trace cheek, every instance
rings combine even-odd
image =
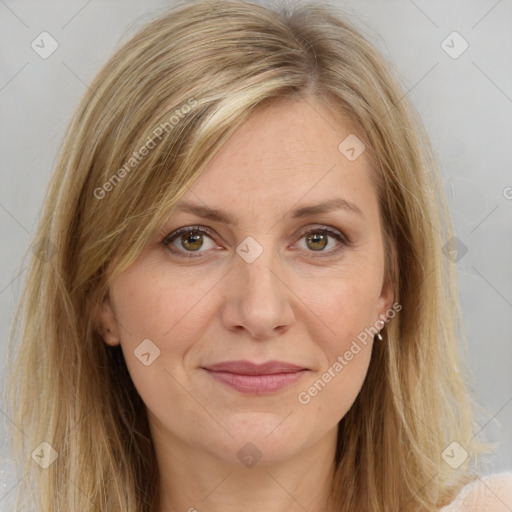
[[[330,423],[335,424],[345,415],[355,400],[365,379],[370,362],[373,343],[372,327],[377,319],[375,315],[377,302],[380,292],[380,277],[366,267],[358,272],[353,268],[351,272],[323,284],[318,294],[309,294],[308,309],[313,312],[320,321],[308,323],[311,329],[309,333],[311,339],[320,346],[324,355],[321,367],[301,389],[302,395],[298,395],[298,401],[305,406],[307,411],[325,415]]]
[[[322,331],[326,333],[322,338],[316,333],[311,335],[317,345],[321,346],[324,358],[321,366],[302,387],[297,398],[299,403],[305,407],[305,413],[321,417],[322,421],[333,426],[343,418],[357,398],[366,377],[371,357],[374,336],[368,331],[372,324],[374,308],[367,304],[361,305],[353,299],[353,286],[346,286],[336,296],[336,301],[326,301],[321,318],[328,328]]]
[[[121,331],[121,342],[126,345],[136,343],[146,338],[154,339],[156,343],[164,344],[164,340],[173,339],[173,347],[180,348],[179,340],[188,337],[182,332],[185,328],[195,330],[198,326],[197,322],[191,323],[188,319],[194,316],[195,311],[214,284],[212,276],[204,278],[191,280],[190,273],[182,272],[175,272],[171,274],[165,265],[158,265],[150,261],[132,265],[130,269],[117,278],[112,285],[112,292],[114,314],[122,326]],[[179,332],[180,336],[175,335]]]
[[[326,352],[330,353],[332,357],[344,352],[348,349],[352,340],[356,338],[367,329],[374,326],[375,322],[378,318],[376,314],[381,288],[380,283],[381,277],[373,274],[369,269],[361,269],[361,272],[350,272],[338,278],[334,278],[324,282],[315,294],[309,293],[307,304],[309,308],[320,320],[321,330],[325,335]],[[312,339],[318,339],[318,333],[310,332]],[[303,297],[308,297],[304,292]]]
[[[175,377],[179,380],[183,380],[183,375],[175,375],[175,368],[180,369],[180,364],[193,344],[192,340],[197,339],[203,326],[198,322],[189,321],[195,312],[195,308],[208,290],[206,284],[201,286],[191,285],[184,276],[176,275],[171,276],[165,272],[158,272],[154,265],[135,264],[112,283],[111,290],[112,307],[119,326],[120,341],[125,361],[135,386],[146,403],[150,403],[155,390],[172,389],[174,381],[168,372],[172,371]]]

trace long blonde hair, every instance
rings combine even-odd
[[[318,2],[273,9],[243,1],[187,1],[149,23],[115,53],[92,83],[73,118],[48,191],[11,336],[6,413],[21,430],[13,427],[14,450],[23,460],[17,507],[34,502],[40,512],[79,510],[83,512],[154,512],[157,502],[157,468],[144,405],[128,373],[120,348],[105,345],[95,323],[96,313],[108,293],[109,281],[135,261],[154,229],[199,176],[211,158],[250,113],[268,101],[292,96],[304,99],[317,98],[329,104],[341,121],[349,122],[365,146],[378,196],[386,249],[386,270],[402,310],[383,330],[384,342],[375,343],[367,377],[353,406],[340,422],[332,496],[333,509],[342,512],[434,511],[451,500],[462,485],[472,479],[482,445],[475,440],[474,403],[469,391],[470,373],[461,360],[461,350],[465,345],[453,263],[441,251],[453,233],[432,149],[416,112],[382,57],[338,9]],[[454,441],[470,455],[456,470],[447,463],[443,451]],[[37,448],[46,457],[48,468],[36,463],[32,452]]]

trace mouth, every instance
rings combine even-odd
[[[260,395],[265,394],[274,393],[283,389],[295,383],[309,371],[307,368],[297,365],[280,361],[271,361],[261,364],[252,363],[247,361],[231,361],[202,367],[212,378],[225,385],[239,392],[243,393]]]

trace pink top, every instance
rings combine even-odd
[[[447,506],[442,508],[439,512],[512,512],[512,472],[504,472],[498,474],[483,476],[463,487],[453,502]]]

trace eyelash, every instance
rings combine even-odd
[[[196,232],[208,235],[212,239],[214,238],[214,234],[212,230],[204,226],[186,226],[188,227],[183,227],[165,236],[161,243],[172,253],[181,257],[189,258],[204,257],[199,254],[204,251],[196,251],[197,255],[192,251],[186,251],[177,249],[171,246],[171,243],[181,235],[185,233]],[[299,240],[313,233],[321,233],[329,235],[339,241],[341,245],[337,248],[326,251],[318,251],[318,253],[322,253],[325,255],[314,254],[315,251],[307,251],[313,253],[311,257],[323,257],[335,255],[339,252],[346,246],[350,246],[351,244],[349,240],[341,233],[328,228],[323,227],[321,228],[312,228],[302,233]]]

